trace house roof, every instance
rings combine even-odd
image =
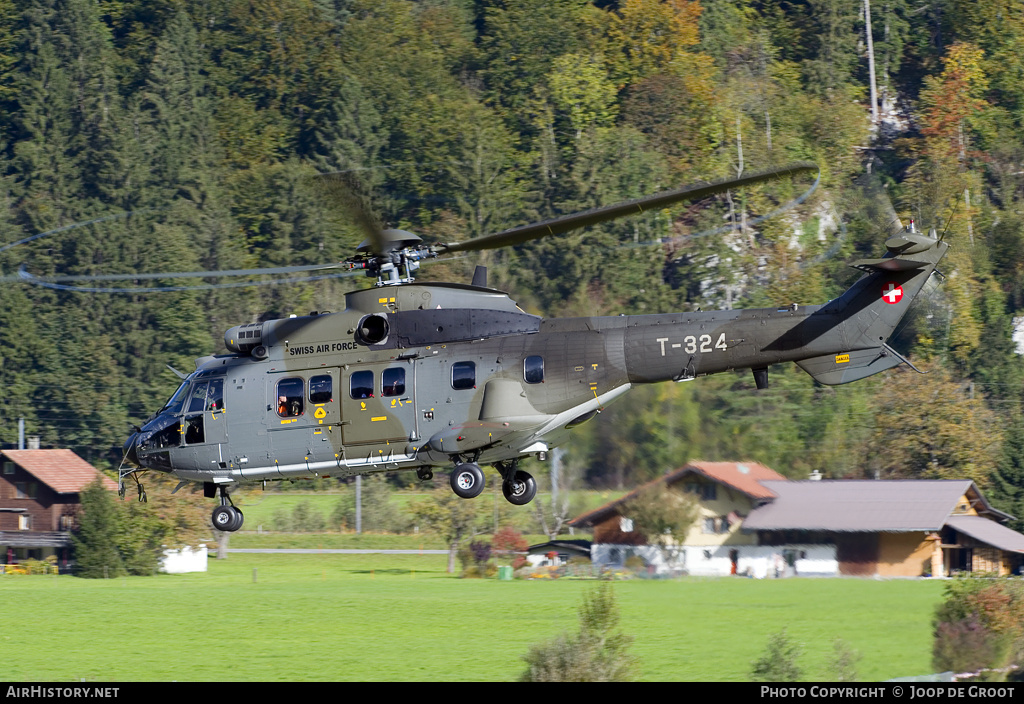
[[[755,508],[744,521],[743,530],[817,530],[843,532],[901,532],[921,530],[934,531],[943,527],[965,494],[970,496],[982,511],[1005,516],[991,509],[971,480],[823,480],[791,482],[766,481],[764,486],[776,493],[776,500]]]
[[[591,541],[587,540],[556,540],[538,544],[529,546],[528,551],[531,554],[550,549],[577,552],[582,554],[589,555],[591,551]]]
[[[5,450],[1,453],[8,459],[13,462],[58,493],[64,494],[80,492],[99,477],[107,490],[117,490],[117,483],[104,475],[69,449],[41,449],[39,450]]]
[[[776,495],[761,482],[776,481],[786,481],[785,477],[765,466],[755,462],[711,462],[692,460],[685,465],[643,485],[619,498],[591,511],[581,515],[568,522],[572,526],[587,526],[594,525],[617,513],[618,506],[630,500],[646,489],[659,483],[671,485],[679,482],[689,475],[696,474],[739,491],[754,499],[770,500]]]
[[[980,516],[958,515],[948,517],[946,524],[958,531],[987,544],[1005,551],[1024,553],[1024,535],[1023,535],[989,519]]]

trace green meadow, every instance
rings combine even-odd
[[[593,583],[580,580],[470,580],[447,575],[442,555],[272,555],[235,553],[225,560],[210,559],[208,573],[92,580],[61,576],[0,576],[0,597],[8,608],[8,624],[0,633],[0,679],[10,681],[509,681],[523,672],[521,657],[533,643],[576,628],[581,593]],[[640,661],[640,679],[656,681],[744,681],[771,634],[783,628],[804,647],[800,662],[806,680],[827,680],[827,661],[837,636],[863,655],[857,670],[864,681],[930,673],[930,619],[942,592],[942,582],[914,580],[798,579],[760,581],[738,578],[687,580],[633,580],[614,583],[623,630],[635,639],[631,651]]]

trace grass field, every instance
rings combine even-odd
[[[208,573],[96,580],[49,576],[0,577],[0,597],[10,610],[7,625],[0,634],[0,679],[7,681],[505,681],[517,678],[524,666],[520,659],[532,643],[575,628],[581,594],[592,582],[464,580],[445,574],[445,556],[232,554],[228,560],[211,559]],[[616,582],[622,629],[635,638],[631,652],[640,658],[640,679],[679,681],[743,681],[772,633],[784,627],[805,649],[800,661],[807,679],[824,680],[834,637],[840,637],[863,654],[858,670],[864,681],[930,672],[930,618],[943,590],[941,581],[829,579],[692,579]]]

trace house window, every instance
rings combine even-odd
[[[16,482],[16,498],[23,499],[35,499],[37,494],[37,484],[34,482]]]
[[[625,517],[620,517],[620,531],[625,533],[633,531],[633,520]]]
[[[712,534],[716,533],[716,519],[713,517],[706,517],[703,522],[703,533],[708,534]]]
[[[26,531],[31,530],[31,516],[27,514],[20,514],[18,518],[19,518],[19,530],[24,530]]]
[[[685,490],[698,496],[700,500],[709,501],[717,500],[717,485],[713,483],[690,482],[685,485]]]
[[[3,475],[13,475],[15,472],[15,466],[13,462],[9,461],[3,461]]]
[[[724,534],[729,532],[730,528],[728,517],[724,516],[719,519],[719,532]]]

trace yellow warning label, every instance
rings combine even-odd
[[[381,416],[377,417],[371,417],[371,421],[374,422],[379,421],[383,421],[387,420],[387,416]]]
[[[843,363],[847,363],[851,360],[849,354],[843,354],[841,355],[836,355],[835,359],[835,363],[839,364]]]
[[[314,417],[318,419],[322,419],[322,418],[326,417],[326,412],[324,408],[321,407],[316,409],[314,413]]]

